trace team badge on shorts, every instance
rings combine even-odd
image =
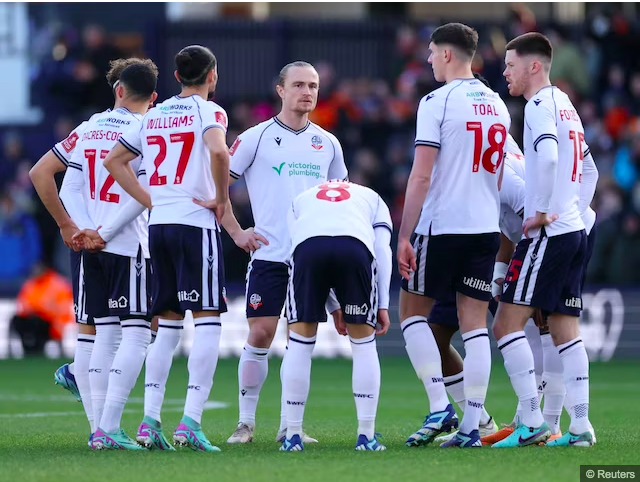
[[[255,293],[253,294],[252,294],[249,300],[249,305],[255,310],[257,310],[261,305],[262,307],[262,299],[260,295],[256,293]]]
[[[323,149],[322,148],[322,137],[315,135],[314,135],[311,140],[312,143],[312,147],[317,150]]]

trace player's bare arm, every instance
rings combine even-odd
[[[142,186],[139,182],[129,163],[138,156],[120,143],[117,143],[104,161],[104,166],[120,186],[137,201],[148,209],[152,209],[151,199],[149,194]]]
[[[79,229],[72,220],[65,209],[60,200],[56,183],[54,177],[56,173],[65,171],[66,167],[50,149],[32,168],[29,173],[30,178],[37,193],[48,211],[54,219],[59,227],[61,236],[66,246],[72,249],[78,250],[72,241],[72,237]]]
[[[434,164],[438,152],[438,148],[418,145],[415,149],[415,156],[413,166],[408,181],[401,225],[399,233],[397,259],[400,274],[408,281],[411,271],[416,271],[416,255],[410,240],[411,235],[417,224],[423,204],[429,189]]]
[[[219,222],[224,216],[225,209],[229,198],[228,192],[229,188],[229,151],[226,144],[225,133],[222,129],[213,128],[215,129],[209,129],[203,134],[204,141],[210,153],[211,165],[211,170],[216,189],[216,206],[212,208]]]
[[[220,223],[230,236],[238,247],[249,253],[260,248],[259,241],[266,245],[270,244],[267,239],[254,231],[253,227],[243,229],[235,217],[230,199],[228,199],[223,216]],[[196,204],[209,208],[210,202],[204,202],[193,199]],[[233,185],[237,179],[230,175],[229,180],[229,186]]]

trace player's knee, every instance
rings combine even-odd
[[[275,322],[271,319],[260,319],[256,318],[251,320],[250,327],[249,343],[256,348],[269,348],[276,332],[277,326],[277,318]]]

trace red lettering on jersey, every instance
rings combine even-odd
[[[232,156],[233,156],[236,150],[242,141],[238,136],[238,139],[237,137],[229,150],[229,154]]]
[[[487,104],[473,104],[474,110],[475,115],[481,115],[486,116],[484,115],[493,116],[499,116],[494,106],[490,104],[486,105]]]
[[[559,111],[560,115],[561,121],[578,121],[580,120],[576,110],[574,109],[569,110],[567,109],[563,109]]]
[[[219,111],[218,110],[215,114],[215,118],[216,122],[220,124],[226,129],[227,129],[228,124],[226,116],[223,112]]]
[[[67,153],[69,153],[74,150],[77,141],[79,137],[77,133],[74,130],[61,144],[62,146]]]

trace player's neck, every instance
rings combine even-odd
[[[303,129],[307,125],[308,121],[308,114],[282,110],[277,116],[278,120],[291,129],[297,131]]]
[[[528,101],[532,97],[536,95],[540,90],[544,88],[552,85],[548,76],[531,81],[528,89],[523,94],[524,98]]]
[[[141,115],[145,115],[148,109],[149,105],[149,101],[137,102],[132,102],[122,101],[118,107],[119,108],[123,108],[127,109],[130,113],[136,113]]]
[[[179,97],[186,98],[195,95],[202,97],[205,101],[208,100],[209,92],[208,86],[205,83],[205,85],[194,87],[183,87]]]
[[[445,81],[447,84],[457,79],[473,79],[474,77],[470,65],[461,65],[460,67],[454,68],[449,71],[445,77]]]

